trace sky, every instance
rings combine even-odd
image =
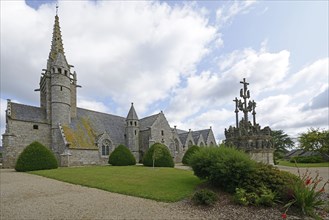
[[[42,69],[46,68],[47,59],[49,54],[57,2],[59,7],[58,12],[66,57],[77,73],[78,83],[83,87],[78,89],[78,107],[126,117],[132,101],[140,119],[163,111],[170,125],[185,130],[198,130],[212,127],[216,138],[219,142],[224,139],[224,129],[235,123],[235,106],[233,99],[238,96],[241,86],[240,82],[244,77],[250,83],[249,87],[251,98],[256,101],[256,120],[262,127],[270,126],[272,130],[282,130],[294,139],[311,128],[328,129],[329,120],[328,73],[329,60],[328,31],[328,1],[102,1],[98,0],[82,1],[17,1],[1,0],[1,133],[5,132],[5,112],[7,100],[28,105],[39,106],[39,93],[33,90],[38,88]]]

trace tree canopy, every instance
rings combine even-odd
[[[285,153],[294,146],[294,141],[286,134],[285,134],[283,130],[272,130],[271,134],[274,146],[275,147],[275,151],[282,153]]]
[[[321,153],[327,153],[328,155],[329,149],[329,130],[321,130],[318,128],[316,129],[312,128],[307,131],[308,132],[302,133],[301,133],[298,139],[300,144],[300,148],[301,148],[307,151],[317,151]]]

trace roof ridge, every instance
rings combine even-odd
[[[103,112],[101,112],[94,110],[87,109],[79,107],[76,108],[79,109],[87,111],[101,114],[106,115],[112,116],[120,118],[125,119],[125,117],[112,114]]]

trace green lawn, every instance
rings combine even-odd
[[[32,171],[28,173],[35,174],[54,179],[75,184],[96,188],[112,192],[139,197],[151,199],[159,201],[169,202],[173,202],[181,200],[191,195],[195,189],[202,181],[193,175],[192,171],[183,170],[171,168],[156,168],[140,166],[125,166],[121,167],[115,166],[95,166],[91,167],[60,168],[51,170]]]
[[[329,162],[325,162],[321,163],[297,163],[298,168],[299,167],[329,167]],[[279,164],[278,165],[293,167],[294,167],[297,165],[294,163],[292,163],[288,161],[283,160],[279,160]]]

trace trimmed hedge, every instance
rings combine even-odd
[[[167,147],[164,145],[160,143],[155,143],[150,147],[146,153],[143,158],[143,165],[146,166],[151,166],[152,168],[153,164],[155,167],[174,167],[174,162],[170,153]],[[154,161],[154,165],[153,163]]]
[[[136,164],[136,160],[132,153],[131,152],[127,147],[123,145],[119,145],[110,155],[109,158],[108,163],[114,166],[123,166],[134,165]]]
[[[292,157],[290,160],[291,163],[296,163],[294,162],[301,163],[318,163],[325,162],[325,160],[320,156],[317,155],[313,156],[300,156]]]
[[[189,159],[191,155],[198,151],[199,151],[200,148],[198,146],[194,145],[189,148],[188,149],[185,153],[182,159],[182,163],[185,165],[189,165]]]
[[[54,169],[58,168],[58,163],[52,151],[45,147],[45,146],[38,142],[33,142],[25,148],[21,154],[20,154],[16,163],[15,170],[21,172],[50,169]]]

